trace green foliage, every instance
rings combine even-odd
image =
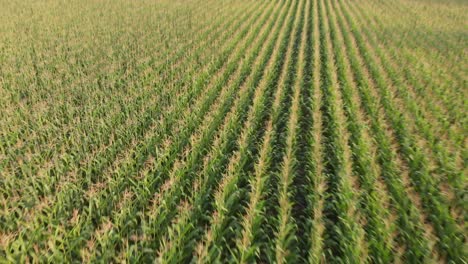
[[[2,1],[0,11],[0,263],[84,262],[177,263],[462,263],[466,262],[466,142],[467,129],[466,86],[466,2],[456,1],[302,0],[262,1],[98,0],[44,1]]]

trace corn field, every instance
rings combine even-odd
[[[468,2],[461,0],[277,0],[151,0],[0,1],[0,263],[468,263],[467,243],[468,107]]]

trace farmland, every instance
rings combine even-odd
[[[468,2],[461,0],[335,0],[238,0],[160,0],[0,1],[0,263],[126,262],[142,263],[467,263],[467,211],[468,110],[467,101]]]

